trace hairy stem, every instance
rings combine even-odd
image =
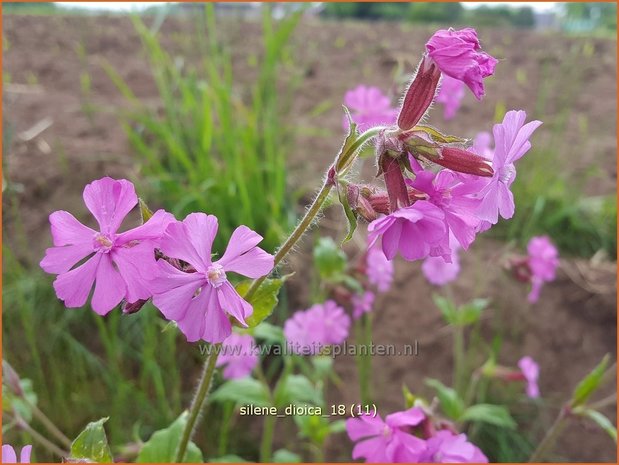
[[[190,440],[194,433],[197,426],[197,421],[204,404],[210,388],[221,344],[216,344],[211,347],[210,354],[205,362],[203,372],[198,385],[197,390],[189,410],[189,417],[179,444],[176,455],[175,462],[179,463],[183,462],[187,447]]]

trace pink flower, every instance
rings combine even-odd
[[[418,462],[425,463],[488,463],[488,459],[478,447],[468,441],[466,434],[462,433],[456,435],[447,430],[441,430],[426,441],[426,449]]]
[[[252,371],[259,362],[259,358],[255,350],[255,342],[252,336],[248,334],[241,335],[237,333],[232,333],[223,343],[215,366],[219,367],[225,365],[223,372],[224,379],[234,379],[243,378],[251,375]]]
[[[418,425],[425,420],[425,415],[421,409],[416,406],[408,410],[388,415],[384,422],[380,416],[373,417],[366,415],[346,420],[346,427],[349,438],[356,443],[352,453],[352,459],[364,458],[367,463],[417,463],[425,448],[425,441],[407,432],[409,428]]]
[[[513,216],[515,209],[513,195],[510,188],[516,176],[515,162],[521,158],[531,147],[529,140],[532,134],[542,123],[538,121],[534,121],[524,124],[527,114],[523,111],[508,111],[505,116],[502,123],[494,125],[493,129],[495,145],[495,149],[492,163],[494,171],[493,175],[486,186],[479,192],[479,196],[482,200],[476,212],[480,219],[494,224],[498,223],[498,216],[508,219]]]
[[[443,73],[453,78],[464,82],[471,90],[477,99],[481,99],[485,94],[483,79],[493,74],[497,60],[481,50],[480,44],[475,30],[471,28],[466,28],[458,31],[451,29],[437,31],[426,44],[428,54],[438,66]]]
[[[531,398],[538,398],[540,395],[538,384],[539,370],[539,366],[530,356],[525,356],[518,361],[518,366],[521,370],[524,377],[527,383],[526,392],[527,396]]]
[[[161,241],[161,251],[168,257],[182,260],[194,268],[196,272],[182,272],[163,259],[158,261],[159,276],[152,281],[153,303],[167,319],[175,321],[190,343],[201,339],[213,343],[223,342],[231,333],[231,323],[228,316],[234,317],[242,326],[247,326],[245,319],[253,313],[253,307],[242,298],[228,280],[227,273],[232,272],[254,279],[267,275],[274,266],[273,256],[256,246],[264,238],[246,226],[240,226],[233,232],[226,250],[218,261],[212,262],[212,245],[218,229],[218,222],[215,216],[202,213],[191,213],[182,222],[176,221],[168,226]]]
[[[374,293],[370,291],[366,291],[361,294],[355,294],[352,296],[353,312],[353,318],[356,320],[360,318],[364,313],[368,313],[372,311],[372,307],[375,299]]]
[[[284,333],[290,348],[294,353],[303,354],[318,354],[324,346],[341,344],[348,336],[350,324],[350,317],[345,313],[344,309],[340,307],[332,299],[321,304],[317,304],[304,311],[298,311],[284,323]]]
[[[397,109],[391,107],[390,99],[382,93],[380,89],[376,87],[368,87],[360,85],[346,92],[344,99],[344,103],[351,111],[352,116],[360,131],[364,131],[371,127],[384,124],[389,125],[394,123],[398,113]],[[343,126],[344,130],[348,131],[348,118],[344,115],[343,122]]]
[[[2,463],[26,463],[30,463],[32,447],[31,445],[24,446],[21,451],[20,456],[19,462],[17,461],[17,457],[14,448],[10,445],[2,445]]]
[[[428,196],[428,201],[440,209],[444,214],[446,227],[466,251],[475,238],[478,226],[480,221],[477,216],[476,212],[481,200],[476,196],[488,181],[475,176],[465,176],[459,175],[449,170],[442,170],[436,174],[430,171],[420,169],[419,163],[412,166],[418,167],[415,171],[416,176],[414,180],[409,180],[408,184],[415,189],[424,193]]]
[[[409,207],[401,208],[386,216],[379,218],[368,225],[369,236],[372,245],[382,236],[382,249],[387,259],[392,260],[399,251],[403,258],[410,261],[424,258],[429,255],[432,247],[439,244],[445,238],[446,230],[443,211],[428,201],[418,201]]]
[[[422,264],[422,271],[427,280],[432,284],[438,286],[442,286],[455,280],[459,274],[460,268],[458,250],[460,247],[456,240],[451,235],[450,237],[451,260],[447,261],[442,257],[427,257]]]
[[[540,290],[545,282],[550,282],[554,280],[556,276],[556,270],[559,265],[558,250],[553,244],[548,236],[539,236],[531,238],[527,246],[528,254],[528,262],[531,273],[532,288],[527,300],[533,303],[539,299]]]
[[[125,299],[129,302],[135,302],[141,299],[148,299],[151,295],[147,282],[157,270],[154,253],[165,228],[173,219],[172,215],[162,210],[157,211],[147,222],[140,226],[122,233],[117,232],[127,214],[137,205],[138,201],[133,184],[126,180],[116,180],[106,177],[86,185],[83,195],[84,202],[99,224],[99,232],[82,224],[72,215],[65,211],[56,211],[49,216],[54,247],[48,248],[40,265],[46,272],[58,275],[54,282],[54,288],[58,297],[70,308],[80,307],[85,304],[96,280],[95,288],[91,303],[94,311],[101,315],[105,315]],[[87,257],[86,261],[78,266],[74,266]]]
[[[376,287],[378,291],[383,293],[388,291],[393,281],[394,273],[394,269],[393,262],[387,259],[381,249],[374,247],[369,247],[367,252],[366,261],[366,274],[368,278],[368,281]]]
[[[475,153],[491,161],[494,155],[494,151],[491,147],[492,140],[492,136],[489,132],[484,131],[477,133],[473,141],[473,146],[472,148]]]
[[[461,80],[453,78],[447,75],[442,78],[440,90],[436,97],[435,101],[442,104],[444,108],[443,113],[444,120],[449,120],[454,118],[461,105],[461,102],[464,96],[464,84]]]

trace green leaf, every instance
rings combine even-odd
[[[259,324],[253,328],[251,332],[254,337],[258,339],[262,339],[271,342],[285,342],[285,337],[282,328],[263,321]]]
[[[324,280],[332,281],[339,278],[345,272],[347,265],[347,258],[345,254],[331,237],[321,237],[314,248],[313,252],[314,264],[319,273],[320,277]]]
[[[297,454],[285,449],[278,449],[273,455],[273,463],[301,463],[301,457]]]
[[[463,413],[465,408],[463,400],[460,398],[455,390],[446,386],[438,380],[434,379],[428,379],[424,382],[429,386],[435,389],[443,411],[450,419],[459,420]]]
[[[226,455],[221,457],[213,458],[209,458],[208,463],[249,463],[248,461],[236,455],[235,455],[229,454],[231,455]]]
[[[460,138],[456,136],[447,135],[443,134],[434,128],[429,126],[421,125],[417,125],[414,130],[422,131],[429,135],[434,141],[442,143],[464,143],[468,140]]]
[[[346,424],[345,420],[342,419],[331,422],[329,425],[329,429],[330,433],[334,434],[341,433],[346,431]]]
[[[343,143],[343,144],[336,158],[335,164],[335,170],[337,174],[344,173],[350,166],[354,158],[354,154],[351,150],[357,138],[358,133],[357,130],[357,125],[353,120],[347,107],[343,106],[344,111],[347,117],[349,124],[349,132]]]
[[[283,385],[278,389],[277,396],[275,401],[277,406],[283,406],[289,404],[295,404],[310,403],[317,406],[321,406],[323,403],[323,399],[320,392],[307,377],[300,375],[290,375],[283,381]]]
[[[476,404],[466,409],[460,418],[460,421],[481,422],[509,429],[515,429],[517,425],[512,417],[506,407],[497,405],[487,404]]]
[[[338,183],[337,190],[339,200],[343,208],[346,217],[348,222],[347,233],[341,244],[343,244],[347,242],[352,239],[354,233],[357,227],[357,215],[350,206],[347,193],[347,186],[341,183]]]
[[[184,411],[172,424],[166,428],[155,432],[143,446],[138,455],[136,463],[173,463],[175,459],[183,431],[186,425],[188,418],[188,412]],[[203,457],[199,448],[193,442],[189,442],[184,459],[184,463],[203,463]]]
[[[269,398],[269,394],[263,385],[258,381],[252,378],[243,378],[228,381],[223,384],[210,395],[210,401],[233,401],[239,404],[252,404],[256,406],[264,407],[271,406]]]
[[[489,299],[475,299],[470,302],[460,307],[456,314],[457,324],[461,326],[466,326],[474,323],[478,321],[489,303]]]
[[[584,404],[599,386],[606,370],[610,359],[610,357],[607,353],[601,361],[577,386],[572,397],[571,406],[576,407]]]
[[[581,414],[584,416],[589,418],[595,422],[598,426],[609,434],[616,444],[617,441],[617,429],[608,418],[601,413],[595,410],[591,409],[585,409]]]
[[[310,439],[312,443],[321,446],[329,435],[331,433],[330,428],[330,424],[327,418],[319,415],[295,415],[294,420],[299,430],[299,437]]]
[[[89,423],[73,442],[71,446],[70,455],[70,459],[74,461],[86,461],[98,463],[112,463],[113,461],[111,452],[103,425],[109,418],[103,418],[98,421]]]
[[[270,316],[278,302],[278,294],[281,287],[285,281],[291,275],[287,275],[280,278],[275,278],[265,279],[253,296],[249,299],[249,303],[253,305],[253,314],[245,320],[250,328],[256,326],[269,316]],[[247,280],[240,283],[236,286],[237,292],[242,296],[247,292],[253,280]]]
[[[149,208],[144,200],[140,198],[138,198],[142,223],[146,223],[153,215],[154,214]]]
[[[434,293],[432,297],[435,304],[439,309],[445,320],[448,324],[456,324],[457,320],[457,309],[452,301],[444,297]]]
[[[319,355],[311,357],[312,364],[314,368],[316,375],[316,379],[323,380],[327,378],[331,374],[333,370],[333,358],[329,356],[324,356]]]

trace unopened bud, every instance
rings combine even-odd
[[[401,130],[408,130],[414,127],[421,119],[433,101],[435,96],[441,73],[436,64],[425,54],[418,67],[417,73],[412,80],[406,92],[404,100],[397,120],[398,126]]]
[[[494,172],[489,161],[483,157],[463,149],[455,147],[443,147],[440,151],[440,156],[438,160],[432,160],[437,164],[458,172],[485,177],[492,177]]]
[[[375,220],[378,215],[366,197],[361,194],[361,186],[354,184],[348,184],[347,189],[347,198],[350,208],[369,223]]]
[[[3,360],[2,365],[2,372],[3,382],[10,390],[15,396],[19,397],[23,397],[24,393],[21,384],[19,376],[9,363]]]
[[[144,299],[140,299],[135,302],[130,303],[130,302],[125,301],[122,307],[122,312],[125,314],[131,314],[136,313],[146,304],[148,300]]]
[[[410,202],[401,164],[398,159],[393,158],[388,155],[383,155],[380,160],[381,164],[380,166],[383,173],[389,199],[390,207],[390,212],[400,208],[409,206]]]

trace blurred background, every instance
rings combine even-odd
[[[616,3],[607,3],[285,3],[267,6],[257,3],[180,4],[176,3],[3,3],[3,357],[31,384],[39,406],[72,438],[89,422],[108,415],[107,432],[117,449],[169,424],[188,403],[202,357],[148,305],[136,315],[122,316],[118,310],[101,319],[88,308],[67,311],[54,295],[51,278],[37,266],[51,240],[47,216],[56,209],[68,210],[85,222],[90,221],[80,196],[86,183],[106,175],[131,179],[151,208],[166,208],[181,217],[192,211],[206,211],[220,217],[219,251],[236,224],[245,224],[265,235],[265,248],[271,252],[303,211],[343,139],[341,102],[346,91],[360,84],[379,86],[396,104],[430,36],[437,28],[475,26],[485,50],[500,60],[494,77],[487,80],[486,98],[478,103],[468,90],[457,118],[444,122],[440,106],[433,109],[428,122],[444,132],[469,137],[492,128],[509,109],[521,109],[545,123],[533,138],[533,149],[521,163],[514,188],[517,215],[480,238],[463,258],[463,272],[453,289],[458,300],[490,296],[497,306],[495,318],[483,322],[482,333],[496,335],[491,344],[508,364],[528,353],[541,363],[541,389],[548,409],[523,413],[543,431],[578,381],[607,353],[616,354]],[[377,402],[387,412],[400,408],[403,382],[414,392],[424,392],[423,376],[445,379],[451,369],[451,347],[418,264],[396,263],[396,288],[377,302],[375,342],[397,344],[418,340],[426,356],[374,365]],[[526,288],[500,273],[487,273],[487,266],[506,250],[521,252],[531,236],[547,234],[558,244],[563,260],[557,281],[546,287],[534,308],[526,303]],[[560,461],[615,461],[615,446],[610,439],[584,424],[571,424],[558,449]],[[494,460],[522,461],[537,438],[496,430],[479,433]],[[293,310],[308,307],[308,273],[300,272],[290,280],[273,322],[282,322]],[[248,433],[228,438],[227,449],[254,460],[259,426],[240,419]],[[327,209],[320,233],[342,238],[346,227],[339,208]],[[330,403],[358,399],[355,382],[346,382],[331,393]],[[30,443],[28,433],[17,431],[4,415],[5,442]],[[216,430],[201,431],[195,441],[208,451],[221,442]],[[345,440],[330,447],[328,460],[349,461],[350,447]],[[308,261],[318,232],[308,235],[292,263]],[[344,357],[335,367],[344,382],[355,378],[354,361]],[[281,426],[278,442],[294,450],[296,437]],[[371,158],[358,171],[369,182],[373,178]],[[351,254],[365,246],[362,231],[348,249]]]

